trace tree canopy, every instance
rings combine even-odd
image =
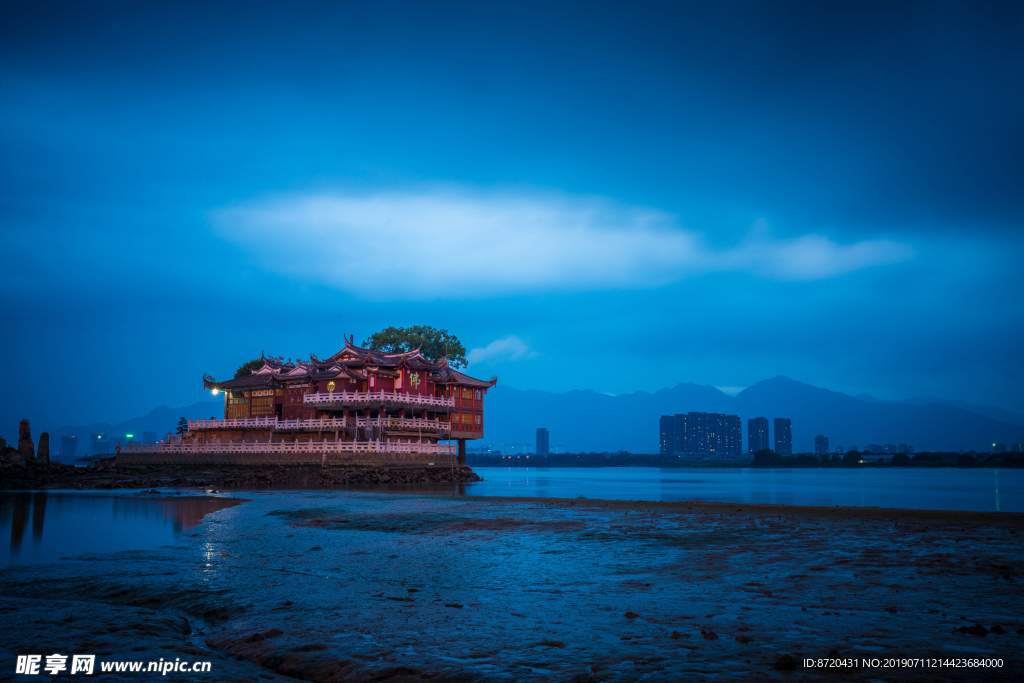
[[[234,378],[238,378],[252,373],[262,367],[264,363],[263,358],[259,359],[253,359],[242,364],[235,372]]]
[[[446,356],[451,366],[457,368],[466,367],[466,349],[457,338],[446,330],[439,330],[430,326],[418,325],[407,327],[396,327],[390,326],[370,336],[362,345],[367,348],[393,353],[410,351],[422,345],[421,354],[432,361]]]

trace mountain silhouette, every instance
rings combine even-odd
[[[1024,425],[1003,421],[944,401],[921,405],[905,402],[882,401],[868,396],[862,399],[779,376],[754,384],[733,397],[713,387],[684,383],[652,393],[642,392],[613,396],[587,391],[564,392],[522,391],[499,385],[488,392],[485,414],[485,438],[481,443],[533,443],[537,426],[549,429],[551,445],[563,445],[567,451],[628,451],[638,453],[658,453],[659,416],[693,411],[738,414],[744,419],[744,446],[746,450],[746,419],[767,416],[773,434],[773,417],[791,418],[794,452],[813,452],[815,435],[827,435],[832,451],[838,446],[866,448],[868,444],[910,444],[917,450],[990,450],[994,442],[1009,444],[1024,442]]]
[[[141,439],[144,432],[149,431],[156,432],[158,439],[164,439],[169,431],[173,432],[180,418],[197,419],[214,417],[223,418],[223,399],[198,402],[185,407],[173,408],[166,406],[159,406],[143,416],[116,423],[95,423],[77,426],[67,426],[50,432],[51,452],[60,452],[60,436],[78,436],[76,458],[87,452],[91,455],[90,434],[95,433],[106,433],[114,446],[118,441],[125,442],[127,434],[133,434],[135,438]],[[65,453],[54,456],[61,460],[67,460]]]

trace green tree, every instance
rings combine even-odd
[[[908,454],[904,453],[898,453],[892,457],[892,464],[895,466],[908,466],[911,464],[911,460]]]
[[[778,466],[781,462],[781,457],[769,448],[757,450],[754,455],[753,466],[758,467]]]
[[[439,330],[433,327],[420,325],[407,327],[388,327],[370,336],[362,345],[367,348],[392,353],[410,351],[421,345],[421,353],[430,360],[435,360],[446,356],[452,367],[459,368],[466,366],[466,350],[459,340],[446,330]]]
[[[176,432],[179,436],[183,434],[188,431],[188,422],[187,418],[183,416],[179,421],[176,428]]]
[[[843,466],[850,467],[855,467],[861,465],[861,453],[852,450],[845,453],[843,457]]]
[[[264,363],[263,358],[259,359],[253,359],[241,365],[235,372],[234,378],[237,378],[251,374],[262,367]]]

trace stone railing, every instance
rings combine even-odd
[[[415,418],[404,418],[390,417],[376,418],[356,417],[356,426],[363,428],[381,428],[385,430],[413,432],[444,433],[450,432],[450,423],[445,421]]]
[[[157,444],[146,444],[122,446],[120,452],[124,454],[156,454],[247,453],[290,454],[294,453],[309,454],[368,453],[415,453],[445,455],[455,455],[456,445],[429,443],[402,443],[385,441],[315,442],[292,442],[250,442]]]
[[[236,418],[219,420],[215,419],[211,420],[202,419],[188,421],[188,427],[189,431],[212,429],[256,429],[316,431],[327,431],[342,430],[352,426],[351,417],[347,423],[345,418],[326,418],[283,420],[273,417],[257,417],[255,418]]]
[[[304,404],[327,407],[332,406],[336,407],[357,405],[371,407],[396,405],[401,406],[413,406],[432,409],[442,409],[454,407],[454,397],[438,397],[382,391],[376,392],[329,392],[304,394]]]

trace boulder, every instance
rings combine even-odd
[[[40,435],[37,452],[37,457],[39,464],[48,465],[50,461],[49,458],[49,437],[48,432],[43,431]]]
[[[34,446],[31,437],[31,432],[29,420],[24,419],[19,422],[19,440],[18,449],[26,461],[34,458]]]

